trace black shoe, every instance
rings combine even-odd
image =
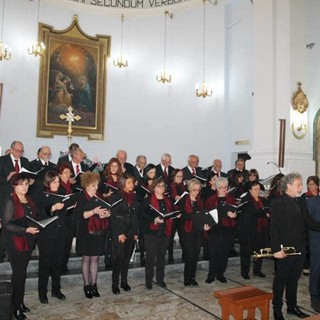
[[[261,278],[265,278],[266,277],[265,274],[264,275],[261,271],[260,271],[253,272],[254,275],[260,277]]]
[[[205,283],[210,284],[215,281],[215,278],[207,278],[205,282]]]
[[[168,262],[170,264],[174,264],[174,260],[173,255],[169,255]]]
[[[249,274],[247,273],[243,273],[241,274],[244,279],[249,280],[250,278]]]
[[[95,285],[92,285],[92,296],[95,297],[100,297],[100,295],[98,291],[97,284],[93,284]]]
[[[191,284],[190,280],[184,280],[184,286],[191,286]]]
[[[61,273],[61,275],[69,275],[69,273],[70,273],[68,268],[67,267],[63,269]]]
[[[42,296],[39,296],[40,303],[44,304],[48,304],[48,299],[46,295]]]
[[[152,290],[153,288],[152,284],[146,284],[146,289],[148,290]]]
[[[115,294],[120,294],[120,290],[118,286],[116,287],[112,287],[112,293]]]
[[[303,312],[301,310],[297,305],[295,308],[289,308],[287,309],[287,313],[290,314],[294,315],[300,318],[308,318],[309,316],[310,315],[306,314]]]
[[[234,248],[230,250],[229,255],[231,257],[239,256],[238,255],[238,253]]]
[[[59,290],[55,290],[57,291],[52,291],[52,297],[54,297],[60,300],[65,300],[66,298],[66,296]]]
[[[27,308],[23,302],[20,306],[21,311],[24,313],[30,312],[30,309],[28,307]]]
[[[227,283],[227,282],[226,278],[222,275],[218,276],[215,278],[222,283]]]
[[[274,320],[285,320],[283,316],[281,311],[274,311]]]
[[[156,285],[158,285],[163,288],[167,288],[167,286],[165,282],[164,281],[160,281],[156,283],[158,284]]]
[[[190,282],[191,285],[194,286],[198,286],[198,284],[195,279],[191,279]]]
[[[121,288],[125,291],[131,291],[131,287],[126,283],[121,283]]]
[[[16,320],[22,320],[27,319],[26,317],[20,308],[15,310],[14,311],[14,316]]]
[[[92,287],[91,285],[86,285],[85,287],[84,285],[84,290],[85,296],[86,298],[91,299],[93,298]]]

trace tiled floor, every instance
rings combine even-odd
[[[100,298],[86,299],[83,293],[82,285],[80,283],[62,287],[62,291],[67,297],[67,301],[59,301],[48,294],[49,304],[43,305],[39,303],[37,291],[33,289],[27,290],[25,300],[26,304],[31,308],[31,313],[27,314],[28,319],[34,320],[38,319],[55,320],[87,319],[112,320],[118,319],[135,320],[170,320],[181,320],[190,319],[194,320],[221,319],[221,311],[213,292],[217,290],[250,284],[271,292],[273,276],[273,261],[265,260],[263,270],[268,276],[264,279],[251,276],[251,280],[245,280],[241,278],[239,270],[239,258],[231,258],[226,274],[227,283],[223,284],[217,281],[209,285],[205,283],[207,272],[207,263],[201,263],[197,275],[198,287],[183,287],[183,270],[182,266],[167,271],[166,277],[167,289],[163,289],[154,284],[152,291],[145,290],[144,281],[144,272],[142,268],[130,272],[129,281],[133,291],[127,293],[122,290],[120,295],[112,295],[110,286],[110,272],[101,274],[99,284]],[[310,315],[315,315],[310,306],[310,300],[308,290],[308,277],[302,276],[299,283],[298,304]],[[286,315],[284,304],[283,312],[286,319],[295,319]],[[258,314],[255,319],[260,319]]]

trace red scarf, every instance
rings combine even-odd
[[[102,232],[108,229],[109,223],[109,222],[108,218],[100,218],[99,215],[95,214],[89,218],[88,225],[88,232],[94,234],[92,233],[97,233]],[[84,194],[87,200],[89,201],[92,199],[86,191],[84,191]],[[102,195],[101,195],[97,193],[96,196],[102,199]]]
[[[168,220],[164,220],[165,228],[165,233],[166,237],[170,237],[172,229],[173,220],[171,219],[166,219]],[[154,193],[151,196],[150,200],[150,204],[156,209],[159,211],[160,211],[160,207],[159,202]],[[164,197],[163,201],[164,199],[165,206],[168,212],[172,212],[173,208],[171,203],[169,199],[165,196]],[[158,230],[160,225],[158,224],[150,223],[149,226],[150,230],[154,230],[154,231]]]
[[[189,194],[187,197],[186,195],[186,200],[184,208],[184,212],[191,215],[196,214],[196,212],[194,212],[194,209],[191,203],[191,199]],[[190,233],[192,230],[193,223],[192,219],[190,220],[186,220],[184,224],[184,228],[186,232]],[[197,211],[199,211],[203,209],[203,205],[201,200],[199,196],[196,201],[197,205]]]
[[[17,219],[25,217],[26,213],[25,215],[24,204],[19,199],[19,198],[15,192],[13,192],[12,195],[12,199],[14,206],[14,218]],[[31,249],[28,244],[28,240],[26,236],[20,236],[14,235],[13,238],[13,244],[16,250],[20,252],[27,251]],[[35,220],[36,216],[36,208],[33,202],[30,197],[26,195],[26,199],[28,203],[28,204],[31,208],[32,216]]]
[[[210,197],[208,199],[206,203],[206,208],[210,209],[210,210],[218,207],[219,199],[217,192]],[[228,217],[224,217],[221,219],[221,223],[224,227],[231,228],[235,227],[236,223],[236,219],[231,218],[227,216]],[[226,196],[226,203],[235,205],[235,198],[228,194]],[[220,224],[220,220],[219,218],[219,223],[217,224]]]
[[[127,201],[128,205],[130,206],[134,204],[134,193],[132,192],[128,192],[130,193],[123,191],[122,194],[123,198]]]
[[[113,179],[112,176],[108,177],[107,182],[107,184],[108,184],[116,188],[118,187],[118,182]]]
[[[257,222],[257,230],[258,232],[262,232],[265,228],[267,228],[269,224],[268,222],[268,218],[266,217],[258,217]],[[251,198],[254,204],[257,211],[261,210],[264,206],[264,205],[263,201],[261,197],[259,197],[258,201],[254,200],[256,199],[252,197],[250,193],[250,198]]]
[[[67,195],[72,193],[71,185],[69,181],[66,183],[61,180],[60,179],[60,183],[62,187],[66,190],[66,193]]]

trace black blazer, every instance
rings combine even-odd
[[[87,165],[83,162],[80,163],[81,168],[80,171],[83,172],[89,171],[89,166]],[[79,174],[76,178],[77,183],[73,185],[74,188],[78,187],[81,188],[81,184],[80,177],[81,174]],[[75,177],[76,175],[76,173],[74,171],[71,160],[69,163],[71,170],[71,177]]]
[[[134,166],[131,164],[127,162],[125,162],[124,167],[125,168],[127,173],[132,174],[130,175],[134,176]]]
[[[156,165],[156,178],[163,178],[166,182],[168,185],[170,177],[174,169],[172,166],[169,166],[168,169],[168,175],[167,179],[165,179],[164,174],[162,169],[161,164],[157,164],[159,165]]]
[[[135,177],[136,181],[141,182],[139,181],[144,181],[144,177],[143,177],[145,173],[145,170],[143,170],[142,177],[140,174],[136,166],[134,166],[133,171],[133,176]]]
[[[10,155],[0,156],[0,190],[1,188],[0,197],[0,206],[2,207],[7,198],[11,195],[12,190],[10,183],[7,180],[9,173],[15,171]],[[27,158],[23,157],[20,158],[21,166],[21,167],[25,167],[24,168],[29,170],[29,162]]]
[[[209,166],[209,167],[205,169],[205,176],[208,177],[206,178],[210,180],[211,178],[211,177],[216,173],[212,170],[213,166]],[[226,178],[228,177],[227,173],[221,171],[220,173],[220,177],[224,177]]]
[[[70,162],[69,158],[69,154],[68,154],[66,155],[65,155],[59,158],[57,164],[58,165],[60,165],[62,163],[68,163]]]
[[[183,179],[185,180],[189,180],[193,178],[197,178],[195,177],[194,177],[188,167],[187,166],[182,169],[183,173]],[[195,174],[199,177],[205,179],[207,178],[204,175],[202,170],[198,167],[197,167],[195,171]],[[201,181],[202,184],[205,181]]]

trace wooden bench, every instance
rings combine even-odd
[[[228,320],[231,314],[235,320],[243,320],[243,314],[245,310],[247,310],[248,320],[255,320],[255,309],[258,308],[261,313],[261,320],[269,320],[269,305],[272,298],[273,294],[251,286],[244,286],[230,289],[215,291],[214,296],[219,299],[219,303],[221,307],[222,313],[222,320]]]

